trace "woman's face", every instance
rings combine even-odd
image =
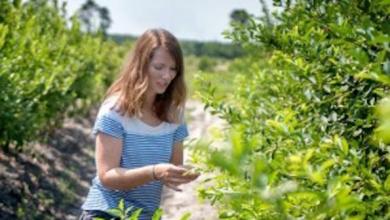
[[[165,92],[170,83],[175,77],[177,73],[176,68],[176,64],[174,60],[166,49],[160,47],[155,50],[151,60],[148,67],[149,79],[149,88],[150,92],[157,94],[161,94]]]

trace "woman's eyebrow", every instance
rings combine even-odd
[[[169,66],[165,64],[167,63],[164,62],[156,61],[151,64],[158,65]],[[176,68],[177,66],[176,65],[172,65],[172,66],[169,67],[171,68]]]

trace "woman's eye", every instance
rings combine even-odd
[[[160,70],[164,67],[160,65],[159,65],[155,65],[154,68],[158,70]]]

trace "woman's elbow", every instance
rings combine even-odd
[[[107,172],[102,172],[98,174],[98,177],[100,182],[104,187],[112,189],[112,185],[110,180],[107,174]]]
[[[113,190],[128,190],[128,186],[125,186],[122,184],[117,180],[115,180],[115,178],[111,176],[112,177],[108,176],[111,175],[107,172],[104,173],[100,174],[99,173],[98,177],[100,181],[101,184],[106,188]]]
[[[98,178],[101,184],[102,183],[104,186],[106,184],[106,180],[105,175],[104,173],[98,173]]]

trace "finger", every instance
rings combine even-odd
[[[184,168],[176,166],[172,166],[168,171],[168,172],[173,174],[180,175],[186,172],[187,170]]]
[[[199,175],[199,173],[193,170],[187,170],[186,172],[181,175],[184,176],[188,176]]]
[[[191,171],[188,171],[182,174],[182,177],[187,178],[197,178],[200,174],[200,173],[193,171],[189,170]]]
[[[196,179],[199,175],[199,174],[195,173],[197,174],[193,174],[185,176],[181,176],[178,178],[168,178],[168,180],[177,185],[179,184],[183,184],[188,183]]]
[[[167,177],[170,178],[182,178],[184,175],[184,173],[168,173]]]
[[[181,167],[187,170],[190,170],[196,168],[194,166],[187,164],[185,165],[179,165],[179,167]]]
[[[176,178],[178,177],[170,177],[166,179],[166,182],[171,183],[177,185],[185,183],[189,182],[188,181],[186,178],[180,177]]]
[[[196,179],[201,175],[197,173],[196,174],[192,174],[188,176],[189,179],[194,180]]]
[[[183,176],[182,178],[186,180],[186,183],[190,182],[198,178],[199,176],[199,174],[190,174],[192,175]]]
[[[165,183],[164,185],[171,189],[173,189],[173,190],[181,192],[183,190],[174,185],[169,183]]]

